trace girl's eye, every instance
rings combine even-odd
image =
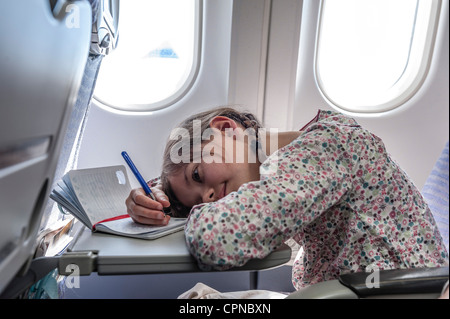
[[[192,172],[192,179],[196,182],[197,182],[201,183],[201,179],[199,174],[198,171],[198,167],[195,167]]]

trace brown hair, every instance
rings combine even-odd
[[[193,162],[194,154],[193,155],[194,143],[194,127],[193,122],[200,119],[200,132],[203,136],[203,132],[210,127],[211,120],[217,116],[222,116],[227,117],[239,124],[245,129],[252,127],[257,135],[258,129],[262,127],[260,123],[253,114],[246,112],[242,112],[230,107],[220,107],[214,109],[202,112],[191,116],[182,122],[178,124],[177,129],[183,129],[184,131],[189,133],[189,141],[190,157],[189,162]],[[172,175],[177,173],[187,164],[186,162],[174,163],[171,159],[171,152],[174,146],[178,143],[180,143],[180,139],[169,139],[167,142],[164,153],[161,178],[162,189],[168,197],[171,204],[171,212],[174,217],[187,217],[190,212],[191,208],[182,204],[175,195],[168,179]]]

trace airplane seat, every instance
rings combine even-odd
[[[0,219],[0,295],[4,298],[4,293],[16,278],[23,277],[28,273],[36,249],[38,234],[44,211],[52,185],[69,121],[75,112],[74,108],[86,66],[92,51],[105,49],[112,41],[91,44],[91,39],[98,39],[101,30],[91,23],[96,14],[95,9],[101,7],[98,0],[23,0],[19,1],[0,1],[0,10],[2,16],[0,23]]]
[[[447,250],[449,252],[449,142],[447,142],[445,146],[433,168],[422,189],[422,193],[432,212]]]

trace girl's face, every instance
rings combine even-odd
[[[226,118],[222,119],[219,116],[219,120],[211,122],[211,126],[217,129],[214,139],[202,147],[204,152],[207,148],[209,156],[205,162],[205,157],[202,158],[200,163],[190,163],[184,166],[175,174],[169,177],[169,182],[174,193],[182,204],[188,207],[203,203],[217,201],[230,193],[237,190],[242,184],[252,181],[259,180],[259,163],[253,163],[246,160],[248,154],[244,154],[244,160],[236,160],[236,150],[239,149],[236,145],[236,139],[226,134],[224,128],[232,128],[236,126],[235,122]],[[245,147],[240,149],[248,150]]]
[[[245,183],[257,179],[251,173],[244,163],[191,163],[183,167],[178,174],[168,177],[173,191],[181,203],[186,206],[191,207],[198,204],[211,202],[219,200],[233,191],[237,191],[240,186]]]

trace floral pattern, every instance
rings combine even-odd
[[[263,258],[291,237],[302,247],[294,263],[292,278],[294,286],[297,289],[326,280],[336,279],[340,274],[351,272],[384,269],[443,266],[448,264],[448,255],[430,210],[416,187],[391,158],[380,139],[363,128],[354,120],[336,112],[320,110],[315,119],[303,128],[299,137],[267,158],[260,168],[261,180],[242,185],[239,189],[218,201],[193,207],[185,228],[186,239],[189,249],[203,268],[226,269],[244,264],[250,259]]]

